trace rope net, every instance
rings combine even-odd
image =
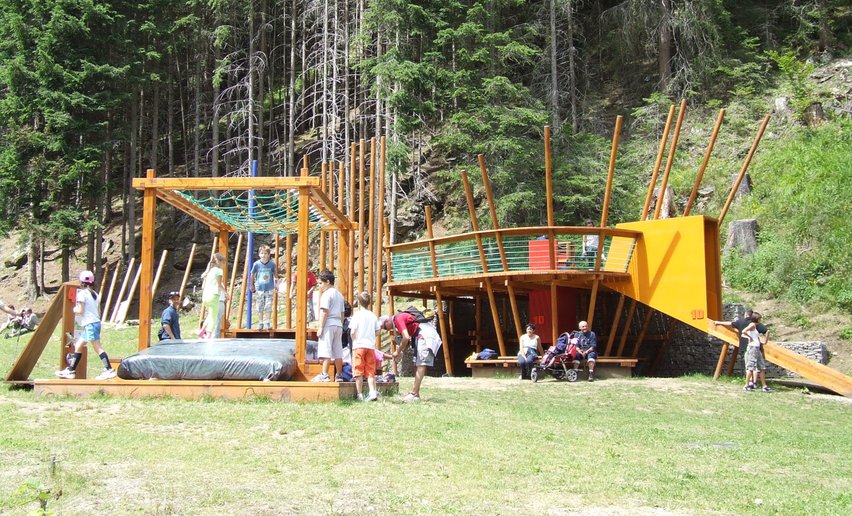
[[[297,190],[277,190],[269,192],[239,191],[225,191],[216,196],[209,193],[181,191],[175,191],[180,196],[212,216],[226,223],[237,231],[261,234],[298,234],[298,214],[299,196]],[[312,235],[331,223],[315,206],[309,206],[309,233]]]

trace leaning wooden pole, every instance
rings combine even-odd
[[[190,252],[181,282],[179,291],[181,299],[183,299],[186,286],[192,267],[194,257],[197,247],[197,243],[193,243]]]
[[[596,274],[592,285],[591,294],[587,316],[587,320],[588,326],[591,330],[593,324],[595,312],[597,296],[599,288],[600,283],[600,279],[598,274]]]
[[[238,266],[240,262],[243,238],[243,233],[239,233],[236,249],[234,255],[233,267],[232,267],[230,280],[228,284],[228,294],[229,302],[226,303],[224,318],[229,319],[232,309],[233,303],[229,301],[232,300],[236,282],[237,271],[240,270]]]
[[[500,231],[500,227],[498,219],[490,180],[485,162],[484,156],[479,154],[478,159],[492,222],[492,226],[495,231],[495,235],[500,255],[503,272],[509,272],[509,267],[508,260]],[[507,280],[506,285],[512,309],[513,319],[517,335],[519,336],[523,333],[517,303],[515,289]]]
[[[681,103],[675,128],[665,168],[656,202],[654,214],[654,220],[659,219],[671,170],[676,153],[677,146],[686,110],[686,101],[684,98]]]
[[[625,295],[621,293],[611,325],[607,342],[603,356],[610,356],[620,322],[622,312],[625,299]]]
[[[156,291],[157,291],[163,268],[168,254],[168,250],[164,249],[161,254],[161,257],[159,261],[155,276],[154,277],[150,292],[152,299],[156,296]]]
[[[120,271],[121,263],[122,262],[118,261],[115,268],[110,285],[107,296],[106,302],[101,313],[102,313],[102,321],[106,321],[105,317],[110,313],[109,310],[113,296],[114,291],[118,276]]]
[[[364,184],[366,143],[364,139],[361,139],[359,149],[359,173],[357,193],[359,206],[358,212],[358,292],[364,291],[366,263],[365,262],[365,222],[366,218],[365,213]]]
[[[653,193],[665,150],[675,110],[675,106],[671,104],[668,114],[655,162],[649,182],[648,189],[639,221],[644,221],[648,214],[650,207],[650,203],[653,197]]]
[[[124,297],[130,276],[133,272],[136,261],[135,257],[132,257],[129,263],[121,286],[116,300],[116,304],[108,320],[110,322],[114,322],[117,318],[120,307]]]
[[[476,240],[483,274],[488,274],[489,270],[479,229],[474,203],[472,189],[466,171],[462,171],[461,174],[464,186],[469,213],[474,231],[476,234]],[[493,287],[490,280],[487,277],[484,281],[489,300],[494,327],[497,337],[499,350],[501,356],[505,356],[507,352],[499,320],[499,314]]]
[[[376,294],[374,308],[377,315],[381,315],[382,289],[382,272],[383,258],[382,245],[384,241],[385,197],[386,194],[385,189],[386,185],[385,180],[386,152],[386,137],[382,136],[380,142],[380,150],[381,152],[377,170],[378,175],[377,202],[378,205],[376,218],[377,222],[376,235],[377,248],[376,253],[377,257],[375,274]]]
[[[718,218],[718,223],[721,225],[740,186],[752,159],[756,151],[758,145],[770,120],[770,115],[766,115],[760,127],[757,135],[751,147],[744,163],[730,192],[727,200]]]
[[[708,146],[705,152],[704,158],[701,164],[688,201],[684,210],[684,217],[689,215],[696,199],[701,182],[706,168],[708,164],[722,123],[725,115],[725,109],[720,109],[720,110],[715,123]]]
[[[107,279],[110,265],[108,261],[104,267],[101,276],[100,284],[100,288],[98,294],[98,303],[100,303],[103,298],[103,294],[107,283]]]
[[[624,330],[620,340],[618,348],[616,352],[616,356],[621,357],[624,351],[627,339],[629,334],[636,309],[637,305],[637,301],[633,299],[628,310],[628,314],[625,321]]]
[[[608,169],[607,179],[601,218],[600,227],[606,227],[608,220],[608,213],[611,200],[611,195],[616,161],[623,119],[622,115],[617,115],[611,147],[611,151]],[[603,247],[603,245],[599,245],[599,249]]]

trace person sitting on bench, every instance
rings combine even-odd
[[[596,338],[596,334],[590,330],[588,323],[585,321],[581,321],[578,326],[580,331],[578,338],[578,359],[581,357],[587,361],[588,369],[588,381],[594,381],[594,369],[597,356],[596,351],[597,343]]]

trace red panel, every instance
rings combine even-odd
[[[543,344],[551,345],[551,321],[550,290],[539,290],[529,292],[529,321],[534,323],[537,328],[536,332],[539,336]],[[567,287],[557,287],[558,333],[575,330],[577,326],[577,290]]]

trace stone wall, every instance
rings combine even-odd
[[[668,318],[668,323],[673,325],[667,348],[657,367],[655,376],[678,376],[691,373],[714,374],[723,342],[684,323]],[[813,341],[776,342],[775,343],[822,364],[828,364],[829,355],[825,342]],[[777,378],[798,377],[794,373],[767,362],[767,376]],[[740,304],[730,304],[723,307],[724,320],[732,320],[744,313],[744,306]],[[744,350],[741,351],[734,369],[734,376],[744,376]],[[723,370],[723,375],[727,370],[728,364],[732,353],[738,352],[737,348],[731,346]]]

